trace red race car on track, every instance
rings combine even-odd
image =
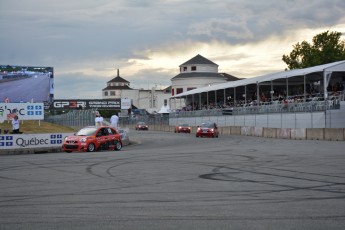
[[[217,139],[219,134],[218,129],[216,123],[210,122],[207,122],[203,123],[197,128],[196,137],[217,137]]]
[[[175,126],[175,131],[173,132],[178,133],[182,133],[180,132],[187,133],[191,133],[191,126],[187,125],[189,124],[184,123],[182,124],[178,124],[180,125]]]
[[[97,126],[89,126],[81,129],[75,135],[66,137],[62,146],[62,150],[69,153],[72,152],[92,152],[100,150],[121,150],[122,146],[121,134],[117,130],[116,128],[105,126],[95,127]]]
[[[135,130],[148,130],[149,129],[148,125],[144,122],[138,122],[135,127]]]

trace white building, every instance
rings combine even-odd
[[[180,73],[176,76],[171,79],[172,85],[171,91],[173,96],[190,90],[202,87],[223,83],[230,81],[235,81],[240,79],[226,73],[218,73],[218,65],[200,55],[198,55],[184,63],[180,65]],[[186,106],[184,100],[180,101],[182,99],[175,99],[171,101],[171,107],[173,110],[182,108]]]
[[[102,90],[102,99],[123,98],[131,99],[132,105],[140,109],[145,109],[150,113],[169,110],[170,108],[173,110],[180,109],[186,106],[184,99],[179,99],[169,100],[171,96],[188,91],[193,89],[210,85],[218,84],[230,81],[240,80],[239,79],[231,75],[224,73],[218,73],[218,65],[200,55],[197,55],[188,61],[180,65],[179,68],[180,73],[171,79],[172,86],[160,91],[154,87],[148,90],[140,89],[132,89],[130,86],[130,82],[120,77],[118,69],[117,76],[111,80],[107,82],[107,87]]]
[[[133,106],[139,109],[146,109],[150,113],[158,112],[163,106],[168,106],[170,95],[171,97],[170,87],[163,90],[159,90],[154,87],[150,90],[138,89],[132,89],[130,86],[130,82],[126,80],[119,76],[119,69],[117,72],[117,76],[111,80],[107,82],[107,87],[102,90],[102,99],[125,98],[131,99]]]

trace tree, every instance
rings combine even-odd
[[[342,32],[334,32],[326,31],[313,37],[312,45],[305,41],[293,45],[293,49],[289,55],[283,55],[282,59],[287,65],[289,69],[297,69],[310,67],[334,62],[338,61],[345,60],[345,40],[341,40]]]

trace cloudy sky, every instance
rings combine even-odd
[[[131,88],[163,88],[171,84],[170,80],[179,73],[179,65],[199,54],[219,65],[219,71],[243,78],[247,78],[284,70],[287,66],[282,60],[282,54],[289,54],[295,44],[304,40],[311,42],[312,37],[327,30],[341,32],[345,33],[345,0],[188,0],[59,0],[55,1],[37,0],[0,0],[0,64],[32,66],[53,66],[55,75],[55,99],[87,99],[102,98],[102,89],[106,87],[106,82],[115,77],[120,68],[120,76],[131,82]]]

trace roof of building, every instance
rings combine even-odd
[[[214,65],[218,66],[218,65],[211,61],[205,58],[199,54],[197,55],[191,59],[184,63],[179,66],[181,66],[185,65],[202,64]]]
[[[171,79],[172,80],[188,78],[223,78],[227,81],[230,81],[239,80],[239,78],[237,78],[231,75],[224,73],[206,72],[183,72],[185,73],[181,73]]]
[[[128,86],[128,85],[125,85],[121,86],[107,86],[106,88],[102,89],[102,91],[107,90],[122,90],[131,89],[129,90],[133,89]]]
[[[114,82],[119,83],[129,83],[129,81],[128,81],[123,78],[119,76],[116,77],[106,83],[109,83]]]
[[[120,83],[130,83],[130,82],[121,77],[120,76],[119,69],[117,69],[117,76],[111,80],[106,83],[113,83],[111,82]]]

